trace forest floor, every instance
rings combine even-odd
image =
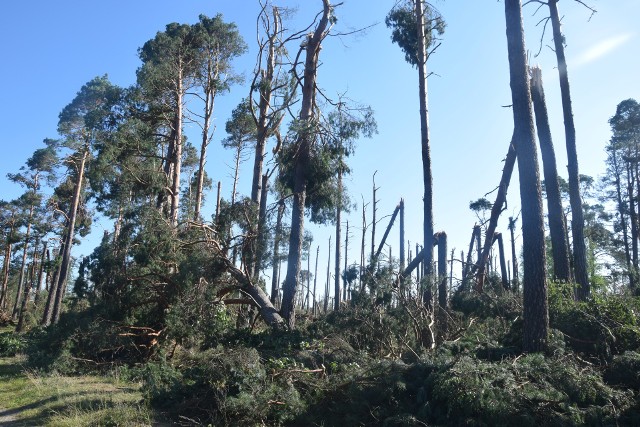
[[[0,426],[28,426],[37,425],[60,426],[118,425],[158,426],[166,425],[144,402],[140,389],[140,385],[126,382],[119,379],[114,375],[98,376],[65,376],[54,373],[42,373],[27,369],[23,365],[26,360],[24,356],[0,357]]]

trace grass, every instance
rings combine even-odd
[[[113,376],[83,376],[73,377],[56,374],[44,374],[23,368],[24,356],[17,356],[10,358],[0,358],[0,420],[11,425],[84,426],[142,426],[163,425],[156,420],[152,411],[144,402],[139,389],[141,385],[124,382]]]

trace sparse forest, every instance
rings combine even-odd
[[[325,89],[322,70],[332,59],[330,41],[366,40],[368,29],[341,25],[342,3],[326,0],[304,2],[316,12],[306,24],[294,19],[298,11],[273,0],[253,0],[260,5],[252,33],[245,33],[221,14],[201,14],[190,22],[170,22],[139,47],[134,85],[119,86],[104,73],[79,84],[57,116],[57,135],[42,135],[43,142],[4,179],[3,188],[19,189],[19,197],[0,201],[0,376],[15,392],[0,392],[0,424],[14,425],[416,426],[437,425],[493,426],[640,425],[640,104],[630,95],[600,120],[610,128],[601,177],[579,173],[587,132],[576,132],[574,107],[581,99],[569,84],[572,64],[564,53],[568,42],[559,8],[571,6],[597,17],[597,2],[577,0],[501,0],[504,43],[499,47],[505,68],[510,140],[498,142],[505,157],[476,159],[478,170],[461,171],[461,182],[489,167],[502,170],[491,190],[449,208],[473,213],[476,220],[444,230],[436,213],[438,185],[454,193],[456,183],[434,181],[434,169],[440,160],[432,148],[452,143],[439,140],[437,104],[430,108],[429,90],[439,82],[430,64],[446,49],[449,21],[437,4],[419,0],[388,2],[387,15],[377,17],[398,57],[411,71],[418,140],[392,142],[409,146],[422,175],[409,176],[395,166],[407,187],[419,188],[421,200],[406,199],[406,189],[387,185],[380,174],[362,175],[351,160],[367,152],[384,119],[366,100]],[[207,166],[213,154],[223,148],[233,159],[223,171]],[[554,68],[534,66],[537,47],[553,54]],[[381,187],[398,205],[388,213],[380,207]],[[234,109],[223,118],[216,109],[221,98],[233,100]],[[368,182],[368,194],[349,192],[353,181]],[[539,25],[532,31],[524,26],[524,14],[533,14]],[[406,225],[409,208],[420,218],[420,227]],[[254,66],[245,70],[237,64],[250,52]],[[547,95],[552,86],[560,90],[559,100]],[[78,256],[92,238],[98,245]],[[361,65],[363,73],[375,75],[379,70]],[[561,119],[562,134],[550,124]],[[452,241],[463,230],[465,242]]]

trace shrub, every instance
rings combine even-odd
[[[14,332],[4,332],[0,334],[0,356],[5,357],[11,357],[23,352],[27,346],[27,341],[24,336]]]

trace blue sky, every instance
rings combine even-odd
[[[221,12],[226,20],[236,22],[250,49],[235,65],[249,77],[255,61],[255,33],[258,2],[253,0],[149,0],[90,2],[77,0],[3,2],[0,18],[0,52],[4,66],[0,68],[0,145],[5,150],[0,159],[0,183],[4,200],[19,196],[21,189],[5,180],[6,173],[15,172],[46,137],[55,137],[58,114],[85,82],[106,72],[114,83],[124,86],[133,85],[138,65],[137,49],[171,22],[195,23],[201,13],[211,16]],[[475,217],[467,204],[497,187],[513,126],[511,110],[502,106],[511,104],[509,87],[503,3],[498,1],[433,1],[448,23],[440,48],[430,60],[429,99],[433,168],[435,229],[448,232],[450,247],[456,247],[456,254],[466,248]],[[349,216],[352,232],[348,259],[359,260],[361,194],[370,203],[372,174],[377,170],[379,204],[378,217],[389,215],[402,196],[407,204],[407,238],[414,242],[422,235],[422,186],[416,70],[405,64],[401,50],[392,43],[383,19],[395,1],[346,0],[337,11],[337,32],[375,25],[364,33],[325,40],[317,82],[330,97],[346,92],[350,98],[374,108],[380,133],[370,140],[359,141],[347,186],[359,208]],[[559,3],[566,40],[581,173],[597,176],[604,172],[604,146],[609,138],[608,118],[614,114],[617,103],[628,98],[639,98],[640,36],[637,24],[640,14],[640,0],[586,1],[599,11],[589,20],[590,12],[573,0],[563,0]],[[550,47],[550,30],[545,37],[541,54],[536,58],[542,30],[536,23],[545,16],[545,7],[534,17],[535,5],[525,7],[526,38],[532,64],[541,65],[559,166],[567,164],[555,56]],[[232,152],[223,150],[218,142],[224,137],[224,124],[232,110],[247,93],[247,86],[237,86],[217,100],[215,113],[217,130],[207,164],[207,171],[214,181],[223,180],[223,194],[229,195]],[[297,7],[298,11],[285,25],[294,31],[306,27],[321,8],[320,0],[275,0],[276,5]],[[316,244],[321,244],[321,266],[326,264],[326,242],[333,228],[312,226]],[[520,211],[515,172],[505,217]],[[247,161],[242,171],[240,192],[248,195],[251,167]],[[75,255],[91,252],[91,242],[74,251]],[[390,236],[397,257],[397,233]],[[506,218],[501,219],[499,229],[505,231]],[[96,225],[95,235],[102,236],[100,225]],[[558,172],[566,177],[565,168]]]

